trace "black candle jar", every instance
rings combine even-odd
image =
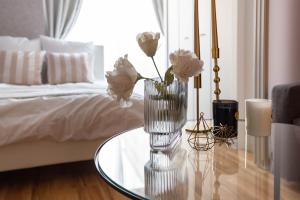
[[[234,100],[214,100],[213,103],[213,117],[214,127],[216,127],[214,130],[214,134],[216,137],[220,137],[227,138],[237,137],[238,131],[238,120],[239,116],[238,109],[238,102]],[[222,131],[220,131],[220,128],[223,128]],[[224,133],[224,129],[225,131],[227,133]]]

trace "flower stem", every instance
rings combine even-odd
[[[140,80],[141,79],[150,80],[154,82],[155,82],[155,80],[151,78],[143,77],[141,76]]]
[[[156,64],[153,56],[151,58],[152,60],[156,70],[158,74],[161,81],[162,83],[163,81],[163,80],[159,72]]]

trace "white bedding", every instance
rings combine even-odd
[[[61,96],[75,94],[101,94],[105,95],[106,87],[107,87],[105,82],[96,82],[92,84],[90,83],[73,83],[53,85],[40,85],[26,86],[22,85],[0,84],[0,99],[21,98],[25,98],[45,96]]]
[[[24,141],[50,138],[56,141],[77,140],[92,140],[98,138],[106,138],[126,130],[142,126],[143,124],[143,104],[142,97],[134,94],[132,100],[133,104],[130,108],[122,108],[106,94],[106,85],[102,81],[94,84],[85,83],[54,85],[26,86],[20,86],[0,84],[0,146],[13,143]]]

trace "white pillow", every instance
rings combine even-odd
[[[45,36],[40,36],[41,43],[42,45],[42,49],[48,52],[55,53],[87,53],[91,56],[93,57],[94,51],[94,46],[92,42],[85,43],[81,42],[74,42],[57,39]]]
[[[93,52],[93,48],[94,46],[92,42],[82,43],[84,42],[79,42],[67,41],[50,37],[44,36],[40,36],[40,39],[42,44],[42,48],[47,51],[51,52],[62,53],[76,53],[89,52],[87,51]]]
[[[46,52],[55,53],[88,53],[89,55],[89,62],[92,63],[91,68],[92,66],[92,72],[94,69],[94,47],[93,42],[89,42],[85,43],[81,42],[65,41],[66,40],[57,39],[41,35],[40,37],[42,49],[46,51]],[[94,79],[94,73],[93,75],[93,81]]]
[[[13,51],[40,51],[41,49],[41,47],[40,40],[38,39],[29,40],[29,39],[22,37],[1,36],[0,36],[0,50]]]

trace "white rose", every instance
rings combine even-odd
[[[202,60],[199,60],[197,56],[193,53],[189,51],[183,50],[179,50],[172,53],[171,53],[169,57],[173,68],[173,72],[175,76],[179,81],[186,82],[188,81],[189,77],[195,76],[199,74],[202,70],[203,64],[204,64]]]
[[[145,32],[137,35],[137,41],[140,47],[143,51],[148,57],[153,57],[155,54],[157,49],[158,43],[159,37],[160,39],[160,34],[158,33],[149,32]]]
[[[122,100],[128,101],[133,91],[136,81],[138,77],[138,74],[134,67],[129,61],[126,54],[123,59],[121,56],[116,62],[114,66],[114,70],[113,71],[109,71],[106,73],[106,77],[108,84],[108,94],[119,101]]]

